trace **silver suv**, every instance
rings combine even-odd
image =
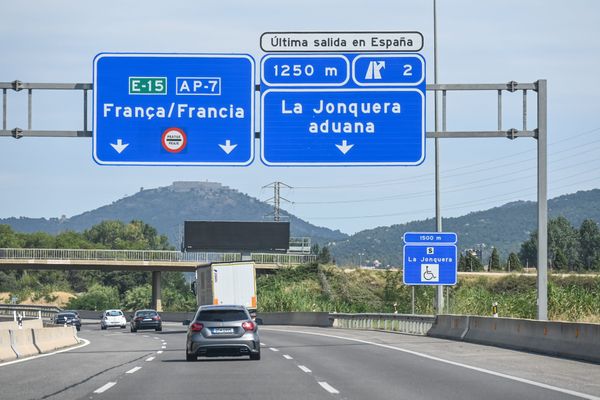
[[[217,356],[249,356],[251,360],[260,360],[260,341],[257,324],[252,319],[248,311],[244,306],[226,305],[217,305],[213,306],[201,306],[198,310],[193,321],[186,320],[182,323],[188,326],[186,348],[186,361],[196,361],[198,356],[212,357]]]

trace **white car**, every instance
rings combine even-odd
[[[101,321],[101,329],[104,330],[110,327],[115,327],[126,328],[127,322],[125,317],[122,311],[117,309],[109,310],[104,311]]]

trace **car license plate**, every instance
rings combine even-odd
[[[150,318],[147,318],[143,319],[143,321],[152,321],[152,319]]]
[[[234,329],[232,328],[213,328],[212,331],[213,334],[232,334],[234,333]]]

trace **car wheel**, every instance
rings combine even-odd
[[[251,353],[250,356],[250,360],[259,360],[261,359],[261,355],[259,351],[258,353]]]
[[[157,331],[162,331],[162,327],[158,327],[154,330]]]
[[[137,329],[134,329],[132,326],[131,328],[131,332],[133,333],[137,332]]]
[[[194,354],[190,354],[186,352],[186,361],[197,361],[197,356]]]
[[[76,327],[76,330],[79,331],[81,330],[81,327]]]
[[[101,330],[106,330],[106,327],[102,325],[101,326]]]
[[[126,325],[124,325],[120,326],[121,329],[125,329],[126,327]]]

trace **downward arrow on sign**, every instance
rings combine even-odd
[[[237,144],[233,144],[232,146],[230,140],[226,140],[226,141],[225,145],[221,144],[218,145],[222,148],[222,150],[226,152],[226,154],[230,154],[237,146]]]
[[[344,154],[346,154],[354,145],[352,144],[348,145],[346,140],[343,140],[341,145],[337,144],[336,145],[337,148]]]
[[[122,139],[118,139],[117,142],[117,144],[110,143],[110,144],[119,154],[123,152],[129,145],[130,144],[124,144],[122,143]]]

